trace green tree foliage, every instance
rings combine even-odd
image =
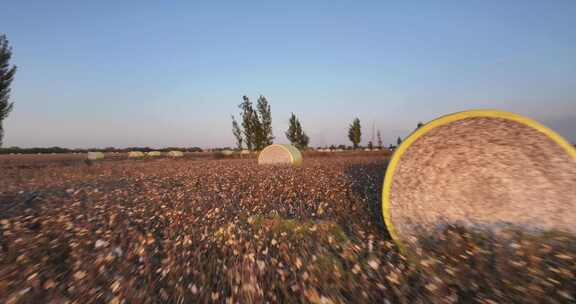
[[[274,136],[272,130],[272,122],[271,109],[269,104],[267,100],[264,96],[260,95],[257,102],[257,108],[260,119],[261,133],[262,147],[265,147],[273,143]]]
[[[377,139],[378,149],[382,149],[383,145],[382,139],[381,136],[380,130],[378,130],[377,133]]]
[[[349,128],[348,135],[349,140],[352,142],[354,150],[355,149],[357,149],[361,140],[361,126],[359,118],[355,118]]]
[[[243,102],[238,106],[241,110],[242,124],[242,128],[244,135],[245,142],[248,150],[253,150],[256,146],[257,136],[257,132],[256,130],[258,126],[255,122],[258,121],[257,114],[255,111],[251,102],[247,96],[243,96]]]
[[[243,137],[242,130],[239,125],[234,116],[232,114],[232,131],[234,136],[236,140],[237,149],[242,150],[243,144]]]
[[[241,129],[244,136],[244,141],[249,150],[260,150],[272,143],[273,139],[272,128],[272,120],[270,106],[267,100],[264,96],[260,96],[257,102],[256,109],[254,107],[252,103],[247,96],[243,95],[243,102],[238,106],[241,109],[242,125]]]
[[[293,112],[289,121],[289,127],[285,134],[288,140],[295,146],[299,149],[303,150],[307,148],[309,143],[309,138],[303,130],[300,122]]]
[[[13,103],[9,102],[11,89],[10,88],[13,79],[16,72],[16,68],[14,65],[10,66],[10,60],[12,56],[12,50],[7,39],[5,35],[0,35],[0,146],[2,146],[3,138],[3,125],[2,123],[5,118],[7,118],[13,107]]]

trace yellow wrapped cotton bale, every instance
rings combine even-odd
[[[88,152],[87,154],[87,158],[90,160],[97,160],[104,159],[105,156],[103,152]]]
[[[274,144],[268,146],[261,151],[258,157],[258,164],[263,165],[288,165],[297,166],[301,165],[302,161],[302,154],[295,146],[286,144]]]
[[[234,151],[230,150],[225,150],[221,151],[222,155],[226,156],[230,156],[234,154]]]
[[[175,150],[173,151],[169,151],[168,154],[169,157],[183,157],[184,155],[185,154],[181,151],[177,151]]]
[[[141,158],[145,156],[145,154],[143,152],[139,151],[131,151],[129,152],[128,153],[128,157],[131,158]]]
[[[502,227],[516,227],[526,231],[553,230],[576,233],[576,150],[565,140],[553,131],[535,121],[516,114],[494,110],[473,110],[443,116],[424,125],[406,138],[394,153],[388,166],[384,182],[382,199],[383,215],[388,231],[401,248],[414,252],[420,252],[422,235],[434,235],[453,224],[495,232]]]
[[[160,151],[151,151],[147,153],[147,156],[152,157],[158,157],[162,155]]]

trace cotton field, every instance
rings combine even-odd
[[[427,259],[404,255],[389,238],[381,217],[380,193],[388,158],[382,154],[306,157],[301,166],[259,166],[256,159],[149,158],[137,161],[127,159],[103,160],[89,165],[79,159],[66,162],[46,162],[28,167],[3,165],[0,177],[0,303],[46,302],[121,303],[185,303],[189,302],[242,303],[286,302],[333,303],[358,302],[420,303],[431,302],[512,302],[529,294],[535,302],[553,300],[560,302],[574,301],[576,244],[572,236],[559,234],[542,239],[510,231],[501,236],[488,236],[451,226],[438,238],[428,240],[438,245],[425,247],[437,258]]]

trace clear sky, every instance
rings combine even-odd
[[[0,32],[7,34],[14,51],[13,61],[19,68],[13,86],[14,111],[5,122],[5,146],[121,147],[134,146],[195,146],[208,147],[234,145],[230,115],[237,114],[242,95],[247,94],[254,102],[261,93],[271,102],[276,142],[287,142],[284,135],[290,113],[295,111],[315,146],[347,143],[347,126],[355,116],[360,118],[364,127],[363,145],[371,138],[371,124],[382,131],[385,145],[413,130],[418,121],[427,121],[443,114],[473,108],[496,108],[516,112],[536,119],[555,129],[571,141],[576,142],[576,1],[280,1],[56,1],[7,1],[2,5]]]

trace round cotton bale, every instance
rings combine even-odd
[[[169,151],[168,154],[169,157],[175,157],[173,158],[182,157],[184,156],[184,153],[181,151],[173,150],[175,151]]]
[[[234,154],[234,151],[230,150],[223,150],[222,149],[221,154],[225,156],[230,156]]]
[[[258,157],[258,164],[263,165],[288,165],[297,166],[301,165],[302,161],[302,155],[298,149],[295,146],[286,144],[274,144],[268,146],[261,151]]]
[[[129,152],[128,153],[128,157],[131,158],[141,158],[145,156],[145,154],[143,152],[139,151],[131,151]]]
[[[420,236],[433,234],[452,224],[488,231],[496,231],[505,227],[519,228],[525,231],[545,231],[552,230],[576,233],[576,150],[565,140],[553,131],[535,121],[516,114],[493,110],[472,110],[444,116],[430,122],[412,133],[396,150],[387,168],[382,197],[383,216],[389,233],[401,248],[413,251],[419,249]]]
[[[104,159],[105,156],[103,152],[88,152],[87,154],[87,158],[90,160],[97,160]]]
[[[147,156],[152,157],[158,157],[162,155],[160,151],[149,151],[147,154]]]

